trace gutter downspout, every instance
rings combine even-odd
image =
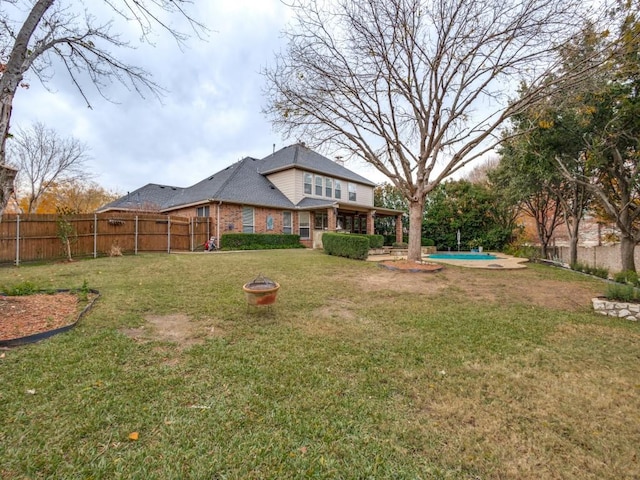
[[[223,201],[219,201],[218,203],[217,212],[216,226],[216,230],[217,248],[220,248],[221,245],[220,240],[220,212]]]

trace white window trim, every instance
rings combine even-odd
[[[242,209],[242,229],[243,233],[255,233],[255,208],[251,207],[243,206]],[[244,223],[245,216],[244,213],[245,209],[251,209],[252,222],[251,225],[251,232],[249,232],[245,231],[245,227],[250,225]]]

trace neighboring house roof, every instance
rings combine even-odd
[[[339,164],[298,143],[284,148],[264,158],[259,168],[259,172],[265,175],[290,168],[295,167],[302,169],[324,174],[339,178],[356,182],[375,187],[376,184]]]
[[[98,212],[117,209],[117,210],[154,211],[159,211],[163,209],[165,205],[183,189],[178,187],[155,184],[148,184],[112,202],[101,207]]]
[[[247,157],[212,175],[188,188],[184,188],[153,184],[148,184],[102,207],[97,211],[120,210],[146,210],[167,211],[189,206],[219,201],[288,209],[332,206],[336,204],[336,200],[305,198],[296,206],[268,179],[267,174],[296,167],[367,185],[375,186],[375,184],[340,165],[312,151],[299,143],[282,149],[261,160]]]

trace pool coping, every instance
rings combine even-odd
[[[423,261],[446,264],[454,266],[459,266],[467,268],[475,268],[495,270],[510,270],[527,268],[525,264],[529,261],[527,258],[514,257],[506,254],[491,252],[483,252],[486,253],[493,253],[497,258],[485,260],[465,260],[443,259],[432,259],[427,255],[422,256]],[[378,262],[388,260],[397,260],[406,259],[406,256],[384,255],[369,255],[366,261]]]

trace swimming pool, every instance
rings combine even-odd
[[[446,253],[438,252],[440,253],[429,254],[428,257],[429,259],[458,260],[494,260],[497,258],[495,255],[487,253],[463,252],[444,252]]]

